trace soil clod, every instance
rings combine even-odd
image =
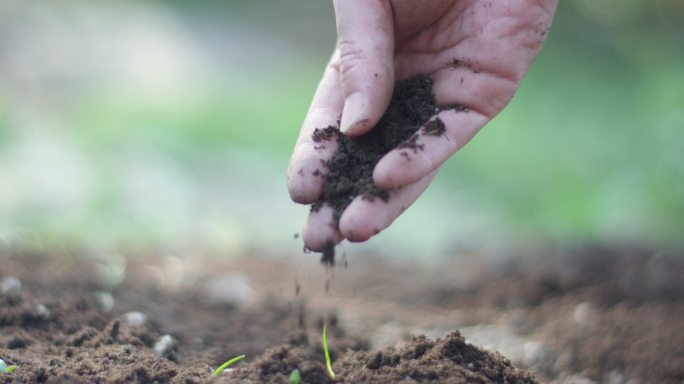
[[[425,124],[423,131],[426,135],[439,136],[444,134],[446,130],[445,125],[440,118],[435,118],[437,119],[432,120]]]

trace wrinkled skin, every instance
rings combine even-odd
[[[441,111],[437,115],[446,125],[445,136],[420,136],[418,143],[425,147],[409,160],[395,150],[384,156],[374,169],[373,177],[376,184],[391,191],[389,202],[355,199],[342,214],[338,228],[332,225],[332,210],[329,206],[310,214],[302,236],[307,248],[320,251],[327,241],[364,241],[388,227],[427,187],[444,161],[464,145],[491,119],[507,105],[544,42],[557,5],[557,0],[434,0],[426,1],[404,0],[339,0],[334,2],[338,36],[337,47],[319,85],[300,132],[288,169],[288,189],[293,200],[304,205],[316,201],[322,193],[323,178],[314,171],[327,172],[320,160],[331,159],[337,148],[334,141],[324,146],[316,146],[310,137],[315,128],[336,125],[341,115],[340,129],[343,134],[357,136],[367,132],[377,123],[389,104],[394,82],[420,74],[432,76],[437,105],[462,104],[468,108],[467,112]]]

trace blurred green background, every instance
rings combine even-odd
[[[300,229],[308,209],[290,202],[285,185],[285,169],[298,129],[335,41],[334,18],[330,2],[292,1],[70,1],[4,0],[0,4],[0,246],[55,251],[119,252],[133,249],[157,252],[206,252],[228,255],[250,253],[285,254],[301,251],[301,241],[292,238]],[[425,195],[387,231],[364,245],[344,246],[351,251],[430,258],[462,251],[499,251],[592,243],[633,244],[656,248],[682,246],[684,236],[684,2],[677,0],[562,0],[547,43],[510,106],[447,164]]]

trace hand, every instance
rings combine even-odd
[[[337,47],[319,85],[303,125],[288,167],[288,188],[293,201],[306,204],[316,201],[322,193],[324,167],[320,161],[330,159],[338,148],[334,141],[318,147],[311,138],[314,129],[336,124],[340,117],[340,132],[350,136],[362,135],[374,127],[388,106],[395,81],[419,75],[431,75],[437,105],[461,104],[467,107],[467,111],[444,110],[437,115],[446,125],[445,136],[421,135],[417,142],[425,147],[408,161],[395,150],[385,155],[375,167],[373,177],[377,185],[391,191],[388,203],[376,199],[372,202],[357,197],[346,209],[340,218],[338,229],[332,223],[332,208],[326,207],[310,214],[303,235],[305,246],[312,250],[321,250],[327,241],[339,242],[345,238],[351,241],[364,241],[389,226],[427,187],[444,161],[469,141],[475,133],[507,105],[545,40],[558,0],[435,0],[420,2],[413,0],[338,0],[334,2],[338,37]]]

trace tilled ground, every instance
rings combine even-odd
[[[20,367],[12,374],[0,374],[1,382],[240,382],[286,382],[293,369],[298,369],[305,383],[328,383],[320,339],[322,325],[326,321],[337,382],[535,382],[531,374],[513,366],[528,369],[542,382],[679,383],[684,379],[684,336],[680,326],[684,314],[683,259],[679,255],[632,250],[588,249],[555,257],[497,260],[484,257],[460,257],[434,268],[363,257],[364,262],[352,260],[349,266],[326,271],[308,255],[293,256],[288,261],[250,257],[224,261],[176,258],[146,258],[92,261],[84,258],[74,261],[6,252],[0,256],[0,359]],[[247,353],[246,359],[214,379],[210,371],[228,358]]]

